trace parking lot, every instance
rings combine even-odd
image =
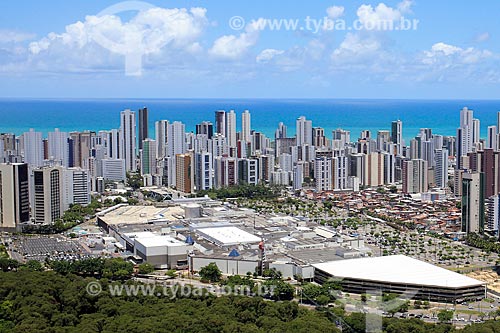
[[[89,257],[89,253],[77,242],[71,239],[58,235],[52,235],[50,236],[14,236],[10,238],[7,248],[13,258],[21,262],[25,262],[29,260],[36,260],[42,262],[46,260],[74,260]]]

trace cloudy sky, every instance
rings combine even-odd
[[[500,26],[497,15],[500,11],[500,0],[470,1],[432,0],[372,1],[267,0],[239,1],[185,1],[163,0],[144,2],[127,2],[87,0],[57,0],[37,1],[19,0],[2,3],[0,17],[0,97],[85,98],[125,97],[136,98],[228,98],[251,97],[274,98],[379,98],[498,99],[500,94]]]

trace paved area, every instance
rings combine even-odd
[[[89,253],[78,242],[60,235],[51,235],[49,236],[15,236],[11,237],[11,241],[8,246],[8,250],[12,257],[13,258],[21,262],[25,262],[29,260],[36,260],[42,262],[46,260],[74,260],[89,257]]]

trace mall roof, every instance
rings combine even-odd
[[[221,246],[225,246],[241,244],[252,243],[257,243],[261,241],[260,238],[241,229],[233,226],[225,226],[223,227],[201,228],[196,230],[197,233],[204,238],[217,244]]]
[[[402,255],[389,256],[352,259],[314,264],[312,266],[333,276],[339,278],[344,278],[382,282],[426,286],[457,288],[485,285],[485,283],[431,264],[409,257]]]

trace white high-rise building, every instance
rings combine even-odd
[[[18,231],[19,224],[25,222],[30,222],[29,186],[28,165],[24,163],[11,163],[5,164],[1,163],[0,168],[0,230],[13,232],[14,231]]]
[[[337,156],[332,159],[332,177],[333,189],[340,190],[345,190],[348,186],[348,173],[349,165],[347,156]]]
[[[99,131],[98,135],[98,139],[100,142],[101,149],[104,151],[104,158],[111,158],[115,159],[120,158],[121,149],[120,146],[120,131],[117,129],[113,129],[109,131]]]
[[[303,175],[304,171],[303,168],[303,164],[304,163],[300,162],[296,164],[294,168],[293,179],[293,188],[294,190],[298,190],[302,189],[302,185],[304,181],[304,177]]]
[[[427,192],[428,188],[428,165],[426,160],[420,159],[414,159],[412,160],[407,160],[403,162],[402,174],[403,188],[402,187],[403,193],[418,193]]]
[[[380,153],[373,152],[364,156],[364,177],[363,181],[364,181],[363,185],[373,187],[379,186],[384,184],[385,179],[384,174],[385,166],[385,162],[384,155]]]
[[[31,128],[30,131],[23,134],[24,150],[24,162],[31,166],[35,167],[39,167],[43,166],[43,149],[42,132],[36,132]]]
[[[48,154],[49,160],[52,160],[61,165],[67,167],[69,163],[69,154],[68,137],[69,139],[68,133],[62,132],[57,128],[52,132],[48,132]]]
[[[489,232],[494,232],[497,237],[499,236],[500,226],[500,195],[495,195],[486,199],[487,215],[487,224],[486,226]]]
[[[251,159],[243,158],[238,160],[238,183],[245,184],[257,185],[259,180],[258,173],[259,168],[258,167],[258,159]]]
[[[198,191],[207,190],[213,188],[213,160],[211,154],[208,152],[199,152],[195,154],[194,176],[195,190]]]
[[[279,155],[279,167],[282,171],[287,172],[291,172],[293,168],[292,157],[292,155],[287,153],[286,153]]]
[[[460,115],[460,127],[471,126],[472,126],[473,116],[473,110],[471,110],[466,107],[465,107],[461,110]]]
[[[421,144],[421,158],[427,161],[429,167],[433,167],[435,164],[435,152],[434,141],[423,141],[419,144]]]
[[[251,116],[249,111],[245,110],[242,114],[242,140],[246,142],[251,142]]]
[[[120,146],[121,150],[120,157],[124,159],[126,164],[126,170],[135,172],[137,170],[136,163],[136,121],[135,112],[128,109],[125,110],[120,113]]]
[[[281,121],[278,125],[278,129],[275,132],[275,139],[282,139],[287,137],[287,126],[282,122]]]
[[[156,122],[155,123],[155,139],[157,147],[156,149],[157,153],[157,158],[161,159],[165,157],[166,155],[168,131],[169,121],[167,120],[161,120]]]
[[[116,181],[125,181],[126,177],[126,168],[124,159],[102,159],[101,163],[102,167],[102,175],[103,179],[107,180]]]
[[[467,153],[472,152],[473,142],[473,130],[474,126],[473,121],[473,111],[468,109],[469,108],[465,107],[460,111],[460,126],[457,130],[456,143],[456,153],[457,161],[456,165],[457,169],[461,169],[461,156],[467,155]],[[477,122],[475,126],[478,126]]]
[[[227,138],[220,134],[214,134],[214,136],[209,141],[209,151],[212,155],[213,158],[221,156],[228,154],[228,150]]]
[[[32,196],[33,200],[32,205],[32,213],[36,223],[47,224],[53,223],[62,216],[64,209],[64,202],[63,197],[64,193],[63,188],[63,168],[59,166],[54,167],[46,167],[33,170],[33,188],[34,190]]]
[[[436,186],[442,188],[446,188],[448,184],[448,150],[444,148],[436,150],[435,157],[435,180]]]
[[[62,208],[63,212],[69,208],[71,204],[76,204],[84,206],[90,204],[90,181],[89,172],[81,168],[68,168],[61,170],[62,174],[62,185],[61,189],[62,193]]]
[[[167,156],[174,157],[179,154],[183,154],[186,152],[185,131],[185,126],[182,122],[175,121],[168,125],[167,138]]]
[[[301,146],[305,144],[312,145],[312,121],[310,120],[305,120],[307,119],[303,116],[302,116],[297,119],[296,124],[296,144],[297,146]]]
[[[230,110],[226,115],[226,136],[228,140],[228,146],[232,148],[236,147],[237,143],[237,139],[236,132],[237,134],[236,125],[236,115],[234,111],[235,110]]]
[[[333,189],[332,182],[332,159],[327,157],[317,157],[314,162],[314,176],[316,183],[316,189],[318,192],[331,190]]]

